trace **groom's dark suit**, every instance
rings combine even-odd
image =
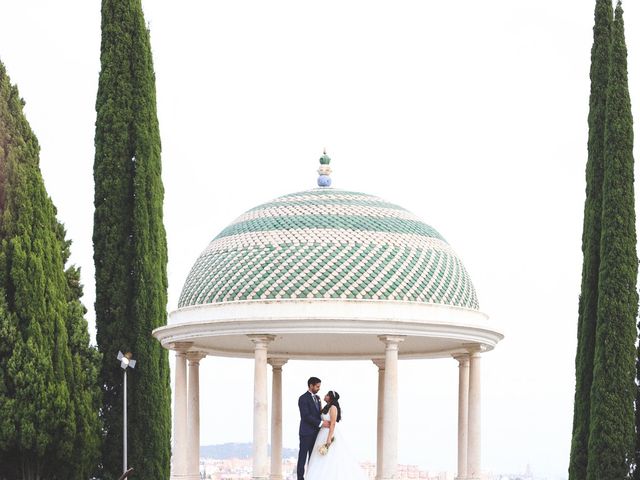
[[[300,444],[298,461],[297,466],[297,476],[298,480],[304,480],[304,468],[308,457],[311,453],[314,446],[321,422],[320,403],[319,398],[308,391],[299,397],[298,404],[301,418],[299,430]]]

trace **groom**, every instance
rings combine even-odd
[[[320,426],[329,426],[329,421],[321,421],[321,410],[320,399],[318,395],[321,385],[321,380],[315,376],[308,379],[308,391],[299,397],[298,404],[301,417],[299,431],[300,444],[299,449],[299,454],[297,466],[297,476],[298,480],[304,480],[305,463],[312,452]]]

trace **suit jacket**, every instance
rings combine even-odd
[[[299,397],[298,404],[300,412],[300,419],[299,435],[302,436],[317,435],[321,421],[321,415],[320,411],[317,407],[312,394],[308,391]]]

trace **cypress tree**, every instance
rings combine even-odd
[[[56,219],[56,210],[46,191],[39,167],[39,145],[24,116],[17,88],[11,85],[4,66],[0,64],[0,477],[15,479],[85,479],[97,462],[97,445],[100,440],[100,425],[95,407],[98,390],[95,376],[85,375],[82,382],[76,381],[73,371],[75,359],[88,369],[94,362],[95,354],[89,346],[86,323],[70,311],[70,304],[79,305],[79,297],[71,289],[64,269],[70,243],[64,240],[64,230]],[[72,323],[78,332],[77,347],[72,347],[69,327]]]
[[[588,480],[629,478],[634,459],[635,441],[635,424],[634,403],[636,395],[635,374],[636,348],[636,318],[638,310],[636,234],[634,192],[633,129],[627,78],[627,58],[622,7],[618,1],[613,22],[605,122],[605,143],[602,228],[595,355],[591,396],[591,417],[587,476]]]
[[[612,15],[611,0],[597,0],[594,15],[594,38],[591,53],[591,86],[588,122],[589,129],[588,142],[588,156],[586,170],[586,198],[585,202],[582,241],[583,263],[581,290],[579,302],[577,351],[575,360],[576,378],[572,439],[569,469],[569,480],[584,480],[586,476],[588,453],[590,406],[590,393],[592,384],[597,314],[598,286],[598,279],[600,264],[600,252],[604,150],[605,110],[608,79],[610,38]]]
[[[137,361],[136,368],[128,376],[128,459],[137,479],[164,479],[169,477],[171,422],[168,354],[151,335],[153,329],[166,323],[167,261],[166,238],[162,219],[163,187],[161,177],[160,140],[156,109],[155,82],[149,36],[145,23],[140,0],[102,0],[102,17],[101,67],[96,105],[95,159],[94,163],[95,205],[93,238],[96,275],[96,318],[98,347],[103,356],[100,375],[103,386],[103,411],[106,435],[103,451],[104,477],[117,479],[122,469],[122,372],[115,357],[118,351],[131,352]]]

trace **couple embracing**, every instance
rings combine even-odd
[[[338,393],[330,390],[324,397],[325,406],[321,402],[318,393],[321,387],[321,380],[315,376],[308,379],[308,391],[301,395],[298,401],[301,419],[299,431],[300,445],[297,469],[297,480],[305,480],[305,464],[309,458],[306,473],[306,480],[367,480],[366,476],[342,439],[336,427],[342,416]]]

